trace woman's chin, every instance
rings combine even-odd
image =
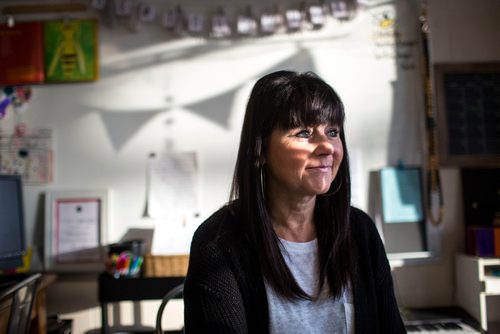
[[[318,188],[314,190],[313,191],[315,195],[324,195],[328,193],[329,189],[329,187],[323,188],[325,187],[321,187],[319,188]]]

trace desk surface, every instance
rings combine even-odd
[[[119,278],[115,278],[106,273],[99,274],[98,294],[99,302],[104,303],[127,301],[156,300],[161,299],[173,288],[184,282],[185,277],[147,277],[129,278],[123,277]]]

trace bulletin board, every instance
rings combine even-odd
[[[5,174],[13,174],[22,175],[24,184],[35,185],[39,185],[51,183],[53,179],[53,148],[52,131],[49,129],[37,129],[25,135],[14,134],[6,135],[0,137],[0,173]]]
[[[472,167],[485,167],[500,166],[500,63],[463,63],[459,64],[437,64],[434,69],[435,75],[435,85],[438,113],[438,128],[440,148],[440,162],[444,165]]]

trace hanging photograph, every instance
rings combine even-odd
[[[45,69],[45,81],[50,82],[92,81],[98,79],[98,67],[97,20],[61,20],[59,21],[48,21],[44,23]]]

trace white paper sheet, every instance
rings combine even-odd
[[[91,260],[95,260],[96,253],[95,251],[99,244],[99,228],[100,206],[99,200],[72,199],[70,200],[63,200],[55,202],[57,223],[54,232],[55,233],[54,252],[58,261],[71,261],[76,260],[80,261]]]
[[[147,213],[149,217],[154,218],[193,216],[198,212],[198,191],[199,185],[198,176],[197,155],[193,152],[174,152],[170,153],[164,153],[151,158],[149,162],[149,177],[147,201]]]

